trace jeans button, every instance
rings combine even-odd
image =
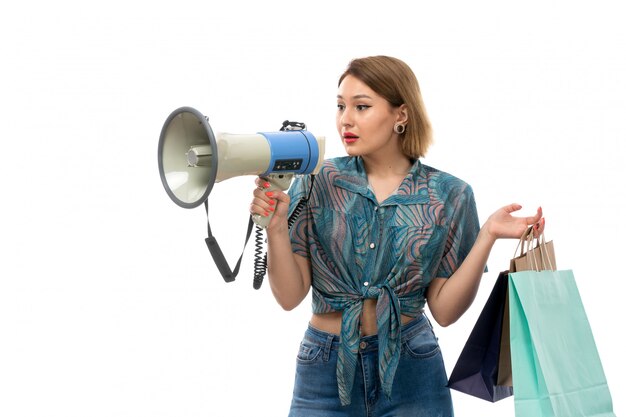
[[[359,347],[362,351],[363,350],[367,347],[367,343],[363,341],[361,343],[360,341]]]

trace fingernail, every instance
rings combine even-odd
[[[266,192],[266,196],[271,197],[273,196],[273,192],[269,191],[270,192]]]
[[[264,188],[268,188],[270,187],[270,183],[269,182],[265,182],[263,185]]]
[[[275,200],[270,200],[269,203],[271,205],[275,205],[276,204]]]
[[[266,217],[270,215],[269,214],[266,210],[266,212],[264,212],[264,216]]]
[[[269,210],[269,211],[274,212],[275,208],[274,210],[274,207],[270,207]]]

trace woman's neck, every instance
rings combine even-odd
[[[363,157],[364,166],[366,171],[369,184],[378,202],[381,203],[386,200],[389,196],[395,193],[410,170],[412,165],[410,159],[404,155],[400,156],[397,155],[393,158],[374,158],[366,156]]]
[[[368,176],[373,176],[378,178],[403,177],[409,172],[413,164],[407,156],[401,154],[390,157],[382,157],[362,156],[364,166]]]

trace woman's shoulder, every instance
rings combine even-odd
[[[457,176],[448,172],[422,163],[420,171],[420,177],[427,182],[429,188],[433,188],[444,194],[456,194],[466,192],[472,192],[472,189],[469,183]]]
[[[421,163],[420,171],[421,171],[423,176],[429,179],[433,179],[440,180],[456,182],[464,184],[469,184],[459,177],[447,171],[436,168],[427,164]]]

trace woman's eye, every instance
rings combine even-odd
[[[341,104],[337,104],[337,108],[339,111],[343,111],[345,109],[345,105]]]
[[[365,110],[369,108],[370,107],[372,106],[364,105],[357,105],[356,108],[359,111]]]

